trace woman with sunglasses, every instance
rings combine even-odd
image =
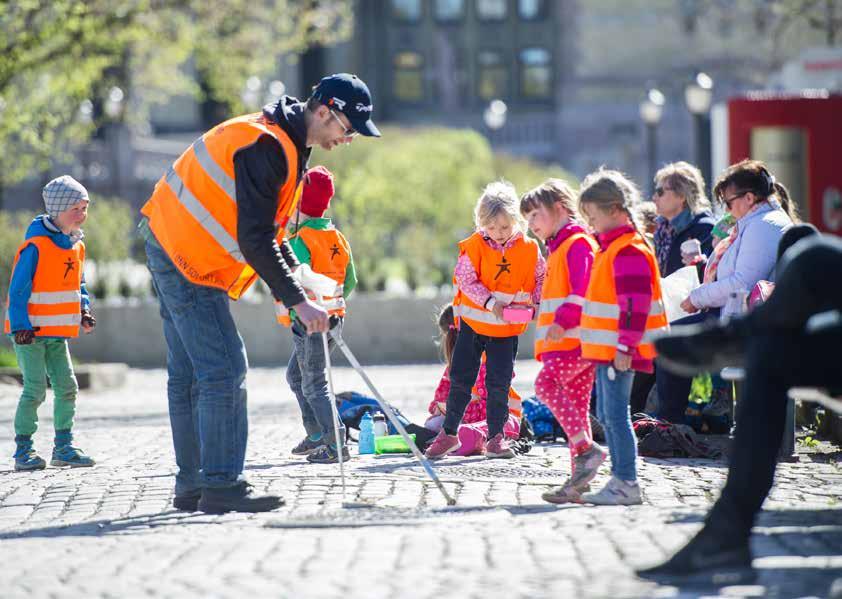
[[[716,222],[711,212],[711,205],[705,193],[705,182],[699,168],[683,161],[668,164],[661,168],[654,177],[655,189],[652,197],[657,213],[654,235],[654,247],[661,275],[665,277],[685,266],[692,263],[681,251],[681,245],[690,240],[698,240],[700,253],[696,256],[695,261],[703,261],[712,251],[712,230]],[[655,373],[636,372],[630,399],[632,413],[643,412],[652,388],[656,382]]]
[[[794,210],[785,188],[777,182],[764,163],[756,160],[744,160],[729,167],[721,174],[714,187],[714,195],[736,222],[728,237],[717,245],[706,265],[702,285],[694,290],[682,303],[682,308],[691,315],[672,323],[677,326],[699,323],[709,319],[728,318],[742,312],[744,307],[741,302],[729,301],[734,295],[739,298],[747,294],[760,279],[773,280],[778,244],[784,232],[794,223],[789,213]],[[658,396],[661,402],[659,417],[673,422],[683,423],[692,379],[659,370],[657,377]],[[788,210],[780,205],[783,198]]]

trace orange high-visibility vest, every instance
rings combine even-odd
[[[296,233],[304,242],[310,252],[312,270],[317,273],[322,274],[337,282],[337,288],[334,296],[310,297],[332,314],[344,316],[346,311],[346,305],[343,293],[347,268],[350,261],[350,245],[342,233],[333,227],[323,230],[313,229],[309,227],[302,227]],[[275,301],[276,318],[279,324],[287,327],[291,325],[291,320],[289,311],[282,302]]]
[[[508,304],[513,303],[530,304],[532,292],[536,285],[535,270],[540,252],[538,245],[534,240],[522,236],[510,247],[503,251],[491,248],[485,241],[482,233],[477,232],[459,243],[460,253],[468,256],[481,281],[498,301]],[[476,303],[460,291],[458,287],[453,302],[455,320],[463,319],[478,334],[494,337],[507,337],[521,335],[526,329],[529,323],[511,323],[497,318],[491,311]]]
[[[34,327],[41,327],[35,333],[35,337],[63,337],[72,338],[78,336],[81,322],[81,290],[82,272],[85,256],[85,245],[79,240],[69,249],[60,248],[47,236],[37,236],[26,240],[19,248],[15,257],[12,274],[17,265],[21,253],[29,244],[38,248],[38,259],[27,310],[30,323]],[[11,333],[11,326],[7,311],[4,328],[6,334]]]
[[[652,276],[652,300],[644,334],[641,343],[637,346],[635,355],[645,359],[654,359],[656,354],[653,342],[654,337],[659,333],[668,331],[669,327],[662,298],[659,270],[654,253],[639,233],[629,232],[612,241],[608,247],[597,252],[586,295],[580,329],[582,358],[603,361],[612,361],[616,353],[619,335],[619,319],[623,316],[618,302],[614,279],[613,266],[617,254],[626,247],[633,247],[641,251],[648,261]]]
[[[552,341],[546,338],[550,326],[554,324],[556,310],[567,301],[580,306],[584,306],[584,297],[572,294],[570,286],[567,255],[571,247],[577,240],[582,239],[588,243],[595,254],[598,249],[598,245],[592,237],[584,233],[575,233],[564,240],[561,244],[549,257],[547,261],[547,275],[544,281],[535,332],[535,347],[534,351],[536,360],[541,361],[541,354],[546,352],[575,350],[580,345],[579,338],[579,327],[566,330],[563,339]]]
[[[234,169],[234,155],[240,149],[253,144],[263,135],[270,135],[280,143],[287,165],[287,177],[278,194],[278,206],[274,220],[279,240],[283,239],[286,224],[296,208],[300,194],[300,160],[296,146],[282,128],[259,113],[234,118],[219,124],[193,143],[177,160],[156,185],[154,192],[141,211],[149,220],[149,225],[155,237],[184,277],[194,284],[224,289],[232,299],[238,299],[258,277],[241,253],[237,239],[237,202]]]

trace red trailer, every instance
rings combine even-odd
[[[727,106],[728,156],[730,164],[748,158],[763,160],[780,181],[787,187],[798,206],[801,217],[826,232],[842,234],[842,95],[835,95],[822,91],[806,91],[799,94],[778,94],[767,92],[754,92],[742,97],[729,100]]]

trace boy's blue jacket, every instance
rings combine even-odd
[[[39,256],[38,248],[34,245],[29,245],[21,252],[17,265],[14,269],[9,288],[9,298],[8,313],[11,332],[32,329],[28,314],[27,306],[32,292],[32,285],[38,262]],[[35,218],[26,231],[25,240],[40,236],[48,237],[59,247],[63,249],[70,249],[73,245],[69,236],[61,232],[50,219],[48,215],[44,214]],[[90,302],[83,274],[80,288],[81,298],[80,312],[89,309]]]

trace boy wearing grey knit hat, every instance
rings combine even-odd
[[[55,394],[54,412],[55,442],[51,463],[55,466],[85,467],[95,462],[72,444],[72,430],[78,386],[70,359],[67,339],[78,336],[80,327],[89,334],[97,323],[90,311],[90,303],[83,276],[85,249],[81,225],[85,222],[90,201],[86,189],[72,177],[64,175],[49,182],[43,189],[43,197],[47,213],[36,217],[30,225],[16,255],[9,287],[8,309],[5,321],[5,333],[12,337],[17,360],[23,376],[24,384],[14,420],[16,448],[15,455],[15,470],[39,470],[46,467],[46,463],[34,450],[32,438],[38,424],[37,409],[46,398],[47,374]]]

